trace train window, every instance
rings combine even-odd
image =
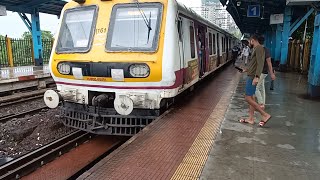
[[[180,17],[177,24],[177,26],[179,37],[179,41],[182,42],[182,20]]]
[[[223,53],[224,51],[224,39],[225,38],[221,37],[222,50]]]
[[[224,52],[226,52],[226,40],[227,39],[223,38],[223,45],[224,49],[223,47]]]
[[[213,54],[216,54],[216,37],[214,33],[213,36]]]
[[[209,52],[211,56],[213,53],[212,47],[213,49],[212,44],[213,46],[212,41],[212,33],[209,33]]]
[[[228,38],[225,39],[226,45],[226,52],[228,52],[229,47]]]
[[[57,53],[80,52],[88,52],[90,49],[93,36],[96,22],[97,6],[85,6],[83,7],[75,8],[66,10],[62,21],[61,28],[59,33],[58,42],[56,49]]]
[[[111,16],[110,21],[108,34],[107,38],[106,49],[108,51],[124,51],[147,52],[154,52],[157,50],[159,38],[160,26],[161,19],[162,15],[162,4],[158,3],[142,3],[140,4],[134,3],[132,4],[118,4],[113,7]]]
[[[191,58],[195,58],[195,45],[194,34],[194,30],[193,26],[190,26],[190,42],[191,54]]]

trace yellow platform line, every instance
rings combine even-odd
[[[223,120],[229,104],[231,98],[235,90],[240,79],[240,74],[238,73],[236,77],[230,84],[227,89],[210,115],[205,124],[197,136],[192,145],[183,159],[181,164],[179,165],[174,174],[171,178],[171,180],[190,180],[199,179],[201,173],[208,158],[210,151],[214,144],[215,139],[220,129],[221,123]]]

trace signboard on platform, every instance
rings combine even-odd
[[[247,17],[260,17],[260,5],[248,5],[247,13]]]
[[[270,17],[270,24],[282,24],[284,20],[284,15],[282,14],[271,14]]]
[[[6,16],[7,15],[6,8],[5,6],[0,6],[0,16]]]

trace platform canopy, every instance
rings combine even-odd
[[[35,8],[38,8],[39,12],[56,15],[60,15],[60,13],[63,7],[67,2],[64,0],[0,0],[0,6],[5,6],[7,10],[16,12],[32,14]]]
[[[220,0],[221,4],[227,6],[227,10],[231,15],[235,21],[242,33],[253,33],[257,32],[263,33],[270,28],[270,15],[275,14],[282,14],[287,4],[286,0],[229,0]],[[293,20],[305,14],[310,6],[310,3],[309,6],[293,6],[293,14],[292,18]]]

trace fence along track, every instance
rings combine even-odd
[[[13,62],[13,66],[25,66],[34,65],[33,48],[32,39],[14,38],[1,38],[0,36],[0,67],[8,67],[10,66],[9,59],[9,54],[7,53],[12,53]],[[42,39],[43,56],[42,54],[43,62],[44,64],[48,64],[53,44],[53,40],[49,39]],[[11,50],[8,50],[8,42],[10,43]],[[10,39],[10,41],[7,40]]]

